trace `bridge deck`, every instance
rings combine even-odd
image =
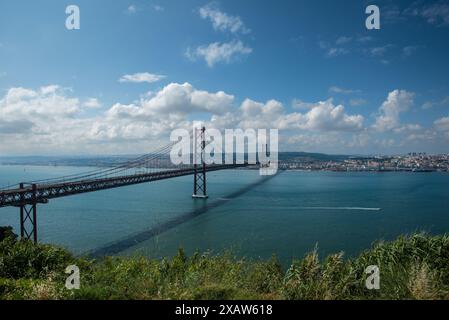
[[[46,202],[50,199],[58,198],[78,194],[85,193],[143,183],[195,174],[195,168],[187,168],[189,169],[169,170],[151,173],[111,177],[98,179],[76,181],[51,184],[40,184],[36,185],[35,189],[30,185],[20,189],[0,190],[0,207],[15,206],[19,206],[32,203]],[[233,165],[214,165],[205,167],[207,172],[244,167],[248,164],[235,164]]]

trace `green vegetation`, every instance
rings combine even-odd
[[[265,261],[251,261],[237,258],[229,253],[218,255],[196,253],[188,258],[181,249],[173,259],[153,260],[141,257],[128,258],[116,257],[93,261],[75,257],[63,249],[50,245],[36,244],[26,241],[17,241],[11,236],[0,242],[0,299],[449,299],[449,236],[429,236],[422,233],[407,237],[401,237],[393,242],[376,244],[355,259],[344,259],[342,254],[332,255],[323,260],[319,259],[316,250],[302,259],[293,261],[288,270],[284,270],[275,257]],[[76,264],[81,270],[81,289],[68,291],[64,286],[67,275],[64,273],[66,266]],[[365,288],[365,268],[370,265],[379,265],[382,289],[370,291]]]

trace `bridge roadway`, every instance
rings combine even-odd
[[[26,204],[41,203],[46,203],[51,199],[73,195],[126,186],[178,177],[192,175],[196,173],[194,167],[186,169],[168,170],[157,172],[142,174],[129,175],[78,181],[66,182],[51,184],[46,184],[28,185],[22,188],[6,190],[0,190],[0,207],[17,206],[22,206]],[[206,166],[206,172],[238,168],[247,166],[247,164],[233,164],[231,165],[212,165]],[[202,168],[197,169],[202,171]]]

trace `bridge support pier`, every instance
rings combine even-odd
[[[34,203],[30,205],[25,204],[25,205],[20,206],[20,218],[21,238],[25,240],[32,240],[37,244],[37,205],[38,204]]]
[[[205,155],[205,148],[206,144],[205,139],[205,127],[200,128],[202,129],[194,128],[194,139],[194,188],[192,198],[197,199],[208,199],[207,190],[206,170]]]
[[[37,243],[37,211],[36,190],[36,186],[34,183],[32,186],[33,194],[30,202],[25,202],[23,194],[21,197],[22,202],[19,207],[20,211],[20,231],[21,239],[26,240],[31,240]],[[20,189],[24,189],[24,185],[22,182],[20,185]]]

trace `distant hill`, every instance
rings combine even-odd
[[[284,161],[294,160],[309,161],[343,161],[353,157],[349,155],[333,155],[318,153],[296,152],[281,152],[279,155],[279,160]]]

